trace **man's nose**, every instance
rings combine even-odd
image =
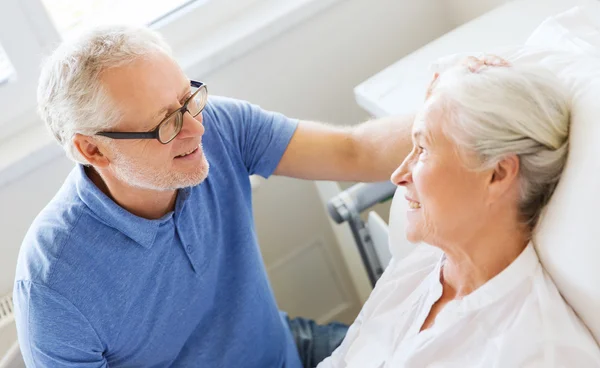
[[[179,134],[179,138],[197,137],[203,135],[205,130],[203,123],[203,117],[201,113],[194,117],[188,112],[185,112],[182,117],[183,121],[182,122],[182,128]]]

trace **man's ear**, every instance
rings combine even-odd
[[[80,134],[76,134],[73,138],[73,143],[80,154],[84,157],[87,162],[93,166],[98,167],[107,167],[110,161],[103,152],[103,148],[99,146],[97,141],[92,137]]]
[[[491,200],[496,200],[505,196],[508,191],[513,187],[519,176],[520,162],[517,155],[510,155],[499,161],[491,174],[488,188]]]

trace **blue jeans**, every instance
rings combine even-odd
[[[349,327],[343,324],[335,322],[325,325],[317,325],[314,321],[302,318],[296,318],[292,320],[287,318],[288,324],[293,336],[304,368],[313,368],[324,359],[330,356],[333,351],[340,345],[344,338]]]

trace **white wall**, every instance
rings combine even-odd
[[[449,30],[451,25],[446,21],[443,0],[347,0],[293,29],[280,35],[242,58],[206,76],[193,76],[208,83],[212,93],[245,99],[291,116],[340,124],[354,124],[368,117],[354,102],[352,88],[364,80],[408,53]],[[280,304],[293,315],[300,314],[316,318],[324,318],[323,310],[313,307],[311,300],[328,297],[308,285],[298,281],[309,276],[300,268],[284,273],[279,266],[299,249],[306,249],[304,263],[313,264],[320,262],[329,267],[336,280],[348,280],[348,272],[340,258],[336,242],[313,182],[271,177],[256,192],[254,206],[259,237],[270,276],[277,277],[274,288]],[[53,195],[72,165],[61,157],[4,188],[0,188],[0,232],[2,236],[0,252],[0,296],[12,289],[14,266],[20,242],[29,224],[35,215]],[[352,306],[330,316],[349,322],[358,311],[355,292],[346,285],[340,293]],[[327,245],[315,248],[315,243]],[[326,262],[316,257],[326,256]]]

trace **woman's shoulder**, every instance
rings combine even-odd
[[[536,304],[540,318],[540,322],[543,326],[544,330],[557,340],[565,339],[570,340],[577,336],[584,340],[593,340],[590,332],[571,307],[565,300],[560,293],[549,274],[541,266],[535,276],[533,286]]]
[[[600,364],[600,350],[590,332],[574,311],[561,295],[551,278],[543,268],[538,267],[531,280],[531,289],[522,306],[521,315],[525,318],[516,318],[514,329],[520,331],[518,335],[528,335],[529,342],[532,352],[541,359],[548,359],[549,356],[554,356],[556,360],[560,357],[580,357],[586,362],[593,360],[596,364]],[[572,366],[591,366],[586,364]]]

